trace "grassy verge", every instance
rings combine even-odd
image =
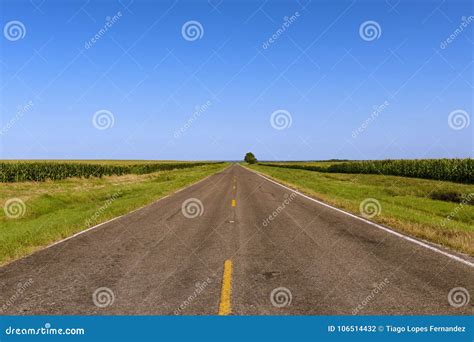
[[[72,178],[57,181],[12,183],[2,184],[0,195],[0,202],[4,210],[0,211],[0,222],[2,227],[0,231],[0,265],[30,253],[35,250],[92,226],[150,203],[164,196],[225,168],[228,164],[212,164],[192,168],[163,171],[142,175],[128,175],[86,179]],[[6,202],[13,199],[22,200],[9,205],[10,216],[7,216]],[[22,213],[15,218],[18,213]]]
[[[313,171],[272,167],[253,164],[250,168],[263,173],[283,183],[298,189],[311,196],[355,214],[361,216],[360,205],[366,198],[375,198],[380,204],[381,212],[370,220],[392,227],[397,230],[474,256],[474,186],[441,181],[380,175],[323,173]],[[451,193],[462,194],[463,198],[470,198],[470,201],[452,202],[449,197]]]

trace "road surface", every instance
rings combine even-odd
[[[0,268],[0,309],[5,314],[107,314],[202,315],[229,314],[238,315],[431,314],[473,314],[473,300],[459,307],[459,296],[474,293],[474,270],[471,266],[378,228],[341,212],[325,206],[270,181],[238,165],[233,165],[223,171],[155,203]],[[464,288],[452,304],[447,295],[454,288]]]

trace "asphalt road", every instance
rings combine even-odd
[[[473,314],[473,300],[462,306],[450,305],[448,293],[455,287],[465,288],[470,295],[474,295],[474,269],[470,266],[320,204],[273,183],[238,165],[233,165],[225,170],[153,204],[0,268],[0,309],[5,314],[152,314],[160,315],[189,314],[281,315],[386,314]]]

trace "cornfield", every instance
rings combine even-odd
[[[10,163],[0,162],[0,182],[44,181],[47,180],[59,180],[72,177],[80,177],[84,178],[116,175],[133,174],[145,174],[159,171],[176,169],[189,168],[209,164],[205,162],[185,163],[157,163],[128,165],[94,164],[67,162],[18,162]]]
[[[334,164],[327,166],[319,166],[299,164],[273,164],[265,163],[260,165],[298,169],[302,169],[321,172],[342,173],[375,174],[400,176],[448,181],[473,184],[474,182],[474,160],[470,158],[465,159],[436,159],[414,160],[388,160],[366,161],[354,161]]]

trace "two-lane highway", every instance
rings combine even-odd
[[[460,307],[449,303],[448,294],[453,288],[460,287],[474,295],[474,270],[472,266],[391,233],[298,194],[238,165],[234,165],[221,172],[155,203],[0,268],[0,309],[6,314],[233,314],[237,315],[288,314],[473,314],[472,302]]]

